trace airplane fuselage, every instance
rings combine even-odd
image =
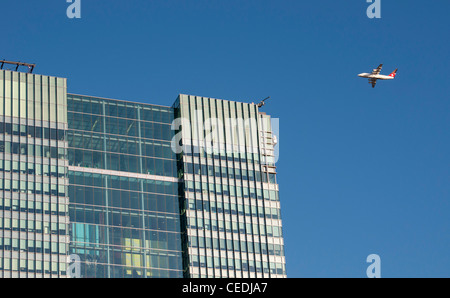
[[[375,69],[373,69],[372,73],[362,73],[357,75],[360,77],[367,78],[369,79],[369,83],[373,86],[371,87],[374,88],[377,82],[377,80],[391,80],[395,78],[396,74],[398,69],[395,69],[391,74],[387,75],[382,75],[380,74],[383,64],[381,64]]]
[[[360,77],[372,79],[389,80],[394,79],[394,77],[385,75],[365,73],[358,74],[359,78]]]

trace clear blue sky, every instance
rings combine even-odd
[[[199,0],[105,1],[82,0],[82,18],[74,21],[66,17],[67,2],[63,0],[2,1],[0,58],[37,63],[36,73],[67,77],[69,92],[165,105],[170,106],[180,93],[249,102],[272,96],[263,110],[280,120],[280,158],[278,166],[288,277],[366,277],[367,255],[374,253],[381,256],[381,277],[450,277],[450,116],[450,58],[450,1],[382,0],[382,18],[377,20],[366,17],[366,0],[338,1]],[[383,73],[388,74],[398,66],[399,72],[395,81],[380,81],[374,90],[358,73],[369,71],[384,62]]]

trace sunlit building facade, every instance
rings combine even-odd
[[[181,94],[172,106],[162,106],[80,95],[67,94],[67,79],[1,70],[0,79],[0,277],[152,278],[205,277],[286,277],[279,195],[276,173],[275,131],[270,116],[260,112],[257,105]]]
[[[258,111],[258,105],[196,96],[180,95],[174,105],[177,120],[181,119],[176,126],[180,149],[178,164],[182,178],[180,193],[183,200],[181,211],[185,236],[183,243],[186,257],[184,266],[186,277],[230,277],[245,278],[286,277],[280,206],[275,167],[275,148],[276,139],[271,128],[270,117]]]
[[[68,171],[66,132],[68,128],[67,122],[66,79],[4,70],[0,70],[0,277],[65,277],[67,268],[66,260],[69,242],[69,208],[67,169]]]

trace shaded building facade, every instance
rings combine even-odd
[[[170,127],[174,114],[170,108],[121,101],[68,94],[68,170],[70,203],[69,207],[71,239],[70,253],[79,256],[81,261],[81,277],[182,277],[182,262],[177,169],[176,168],[176,157],[170,146],[172,135]]]

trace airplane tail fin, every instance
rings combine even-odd
[[[389,76],[393,78],[395,78],[396,74],[398,70],[398,68],[394,70]]]

